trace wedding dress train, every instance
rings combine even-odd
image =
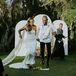
[[[18,55],[19,50],[24,49],[25,51],[25,57],[23,61],[18,63],[14,63],[9,65],[10,68],[23,68],[27,69],[28,68],[28,64],[32,64],[30,65],[35,64],[35,59],[33,58],[35,58],[36,44],[36,38],[35,31],[33,30],[29,32],[24,31],[23,34],[23,39],[21,39],[16,47],[17,48],[12,49],[14,50],[9,54],[10,55],[6,57],[3,61],[3,65],[6,65],[13,61],[16,57],[17,53]]]

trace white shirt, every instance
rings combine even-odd
[[[39,27],[39,30],[38,34],[39,32],[38,36],[40,40],[40,42],[48,43],[51,42],[52,37],[52,33],[55,32],[56,32],[56,31],[53,25],[43,25]]]

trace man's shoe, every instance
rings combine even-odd
[[[40,70],[46,70],[46,71],[51,69],[49,68],[40,68]]]

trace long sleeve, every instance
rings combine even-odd
[[[40,29],[41,28],[37,27],[36,32],[36,39],[39,39],[39,33]]]

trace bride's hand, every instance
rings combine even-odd
[[[40,39],[39,38],[35,39],[39,42],[40,42]]]

